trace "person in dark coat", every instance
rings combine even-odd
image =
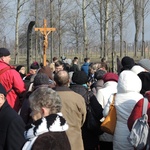
[[[79,71],[78,62],[78,57],[74,57],[72,64],[71,68],[70,66],[70,71],[77,72],[75,71]]]
[[[1,83],[0,86],[0,150],[20,150],[26,141],[24,137],[25,125],[22,119],[17,113],[14,109],[11,108],[6,99],[6,94],[7,94],[5,89]]]
[[[102,107],[98,102],[96,98],[93,93],[88,91],[88,90],[84,85],[87,83],[88,79],[88,78],[85,72],[81,71],[76,71],[78,72],[73,73],[72,80],[74,84],[70,85],[70,89],[84,97],[85,101],[85,103],[88,99],[88,95],[89,97],[90,103],[99,121],[103,116],[102,111],[103,111]],[[87,125],[87,119],[86,119],[84,124],[82,128],[82,135],[84,146],[84,150],[94,150],[98,149],[99,139],[99,134],[96,133],[92,131],[88,130]]]

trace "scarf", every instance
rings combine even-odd
[[[68,128],[68,124],[67,124],[65,119],[63,118],[61,113],[56,113],[58,114],[52,114],[46,117],[44,117],[36,121],[32,124],[28,126],[27,125],[27,129],[24,134],[26,139],[27,139],[27,141],[23,147],[22,150],[31,150],[33,144],[38,137],[38,136],[42,134],[50,131],[53,132],[62,132],[67,130]]]

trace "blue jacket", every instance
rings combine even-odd
[[[88,76],[89,70],[89,63],[84,63],[81,67],[81,71],[84,71]]]

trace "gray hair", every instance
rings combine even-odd
[[[57,113],[61,111],[62,103],[61,105],[61,100],[59,96],[56,91],[52,90],[51,88],[45,87],[40,87],[34,91],[30,96],[29,98],[30,106],[31,109],[36,111],[39,112],[40,112],[42,107],[45,107],[50,109],[50,113]]]

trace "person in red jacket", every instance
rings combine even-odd
[[[133,125],[136,119],[140,118],[141,116],[142,118],[142,114],[143,106],[144,98],[143,98],[139,100],[132,111],[132,112],[128,120],[128,127],[131,132],[131,130]],[[150,91],[147,91],[145,95],[148,99],[149,102],[147,110],[148,119],[148,123],[150,127]]]
[[[147,98],[149,102],[148,105],[147,110],[148,120],[148,124],[150,127],[150,73],[148,72],[142,72],[137,75],[140,77],[140,78],[142,82],[142,88],[140,92],[143,96]],[[134,107],[132,111],[130,116],[129,116],[127,124],[130,131],[131,131],[133,125],[136,119],[140,118],[141,116],[142,118],[142,114],[143,108],[144,98],[143,98],[139,100]],[[145,150],[146,150],[146,148],[142,149]],[[148,141],[150,140],[149,138]]]
[[[18,112],[21,106],[20,104],[19,97],[21,97],[24,92],[26,91],[24,82],[23,81],[20,75],[15,69],[15,68],[10,65],[9,65],[11,58],[9,50],[5,48],[0,48],[0,83],[3,85],[7,92],[7,96],[6,98],[8,102],[8,103],[12,108]]]
[[[148,123],[150,127],[150,73],[148,72],[142,72],[137,75],[140,77],[140,78],[142,82],[142,88],[140,92],[143,96],[147,98],[149,102],[147,110],[148,119]],[[134,107],[131,113],[131,114],[128,119],[128,127],[131,132],[131,130],[133,125],[136,119],[140,118],[141,116],[142,118],[142,114],[143,106],[144,98],[143,98],[139,100]]]

